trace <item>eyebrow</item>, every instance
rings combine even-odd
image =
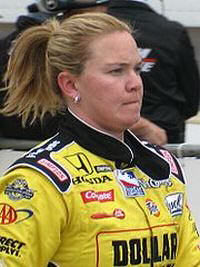
[[[105,64],[108,66],[112,66],[117,65],[122,67],[131,64],[129,63],[120,63],[117,62],[113,63],[109,63]],[[138,66],[136,65],[141,65],[143,63],[143,59],[141,57],[140,61],[139,61],[134,65]]]

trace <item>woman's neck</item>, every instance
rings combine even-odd
[[[75,112],[73,111],[69,108],[68,107],[69,112],[75,117],[83,123],[87,125],[89,127],[99,132],[110,136],[123,142],[124,140],[124,135],[123,131],[122,133],[116,133],[109,131],[105,130],[107,129],[101,129],[103,128],[96,126],[98,125],[93,125],[90,121],[86,120],[81,116]]]

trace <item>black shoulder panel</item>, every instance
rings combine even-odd
[[[44,142],[32,149],[23,156],[16,161],[10,166],[6,172],[8,172],[18,167],[29,167],[34,169],[38,171],[47,177],[55,186],[60,192],[67,192],[71,184],[71,179],[70,175],[66,169],[61,166],[55,161],[50,156],[51,152],[56,152],[65,147],[74,140],[70,137],[66,140],[63,141],[61,136],[62,135],[58,134]]]
[[[171,171],[172,174],[176,177],[183,183],[185,184],[184,173],[182,169],[181,165],[177,158],[169,151],[166,148],[155,145],[149,144],[147,144],[147,147],[149,147],[159,154],[169,163]]]

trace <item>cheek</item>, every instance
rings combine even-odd
[[[99,76],[101,77],[91,77],[88,79],[88,83],[91,91],[95,96],[97,100],[102,101],[105,103],[115,99],[116,95],[117,88],[116,87],[116,81],[114,82],[109,79],[106,79],[104,75],[103,77]]]

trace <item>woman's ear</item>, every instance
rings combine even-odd
[[[75,85],[75,80],[76,80],[75,76],[71,74],[66,71],[65,71],[58,73],[57,81],[63,95],[72,99],[74,99],[76,97],[77,93],[77,89]]]

